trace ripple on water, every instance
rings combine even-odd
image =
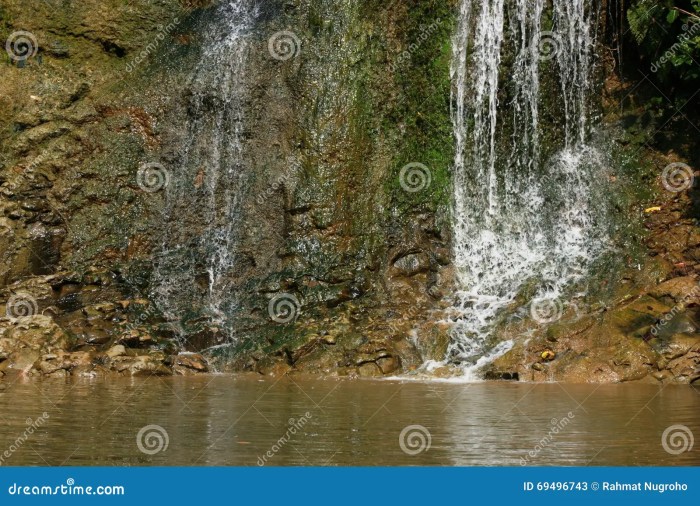
[[[672,425],[684,425],[695,439],[700,436],[700,391],[694,387],[637,385],[578,385],[499,383],[487,382],[458,384],[430,381],[376,381],[268,379],[219,375],[191,378],[112,378],[105,380],[6,382],[6,389],[0,392],[0,450],[16,446],[2,465],[258,465],[260,457],[271,454],[262,464],[279,465],[566,465],[700,465],[697,443],[692,450],[675,456],[664,449],[661,435]],[[18,446],[15,442],[44,411],[49,417]],[[140,442],[149,453],[141,452],[136,435],[147,426],[151,439]]]

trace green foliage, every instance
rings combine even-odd
[[[627,16],[630,32],[638,46],[641,59],[648,63],[658,82],[670,90],[689,89],[696,89],[700,80],[700,0],[635,0],[628,9]]]
[[[629,9],[627,17],[631,33],[639,45],[646,45],[657,46],[661,42],[659,34],[655,24],[655,17],[664,8],[657,3],[657,0],[640,0]]]

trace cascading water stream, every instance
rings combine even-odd
[[[220,325],[226,331],[226,320],[235,307],[235,295],[230,278],[236,262],[237,224],[240,211],[240,198],[244,175],[244,150],[242,141],[244,128],[245,70],[249,48],[248,38],[255,16],[256,3],[252,0],[227,0],[217,8],[214,25],[208,27],[202,55],[188,88],[186,137],[179,155],[179,167],[172,171],[170,183],[167,188],[166,221],[162,246],[155,272],[154,298],[165,315],[173,322],[181,321],[185,316],[203,319],[210,323]]]
[[[594,188],[602,157],[593,147],[587,145],[588,107],[595,41],[590,32],[596,16],[594,0],[564,0],[555,2],[552,31],[543,31],[545,0],[462,0],[457,31],[453,41],[453,124],[456,149],[454,168],[454,253],[459,291],[450,318],[454,324],[448,359],[473,368],[508,350],[512,342],[490,343],[493,323],[504,308],[512,304],[521,288],[532,279],[547,286],[538,295],[558,298],[566,286],[582,277],[604,243],[604,207],[596,203]],[[558,79],[561,97],[555,97],[564,107],[563,135],[557,146],[544,148],[541,141],[553,126],[542,124],[541,109],[545,99],[542,84],[545,79]],[[504,54],[513,54],[512,68],[504,75]]]

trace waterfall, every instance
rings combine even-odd
[[[586,9],[586,2],[582,0],[554,2],[554,34],[559,45],[556,52],[557,61],[560,71],[561,84],[565,115],[567,119],[566,128],[566,144],[570,147],[574,142],[585,143],[587,119],[587,100],[591,85],[590,78],[591,59],[594,43],[591,33],[591,21],[590,16],[593,8]]]
[[[453,84],[452,117],[456,147],[454,165],[454,253],[458,290],[451,313],[452,337],[448,359],[469,366],[478,365],[508,350],[512,342],[491,343],[493,326],[500,313],[513,302],[521,289],[533,281],[541,287],[538,296],[561,297],[565,287],[582,278],[591,262],[599,255],[604,238],[605,208],[594,195],[603,155],[587,143],[589,136],[588,105],[595,45],[591,30],[596,18],[594,0],[563,0],[556,2],[551,18],[546,17],[544,0],[461,0],[457,32],[453,40],[452,77]],[[563,113],[561,130],[540,120],[546,99]],[[545,96],[542,83],[557,83],[547,90],[559,90],[558,97]],[[544,30],[545,23],[551,23],[551,30]],[[546,147],[543,138],[551,139]]]
[[[184,317],[218,325],[226,332],[226,321],[237,305],[232,280],[235,273],[239,215],[241,211],[240,197],[245,174],[244,145],[245,71],[249,48],[248,35],[252,27],[256,8],[254,0],[227,0],[218,6],[212,20],[207,25],[201,58],[188,86],[186,134],[178,156],[178,167],[169,168],[171,181],[166,190],[166,217],[163,233],[162,250],[158,253],[153,285],[153,298],[170,321],[178,322]]]

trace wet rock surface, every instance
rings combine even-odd
[[[637,272],[625,275],[630,282],[620,284],[611,300],[586,307],[585,311],[567,312],[557,323],[546,326],[511,328],[512,333],[528,336],[517,338],[515,348],[489,366],[486,373],[492,377],[505,374],[517,374],[523,381],[558,381],[580,383],[596,383],[640,381],[654,383],[696,383],[700,374],[700,358],[697,353],[700,342],[700,267],[692,255],[695,234],[698,229],[694,218],[684,217],[693,206],[690,192],[674,195],[659,189],[653,200],[659,204],[656,211],[645,218],[647,256],[646,265]],[[551,350],[556,354],[551,360],[542,358],[546,350]],[[674,241],[669,238],[669,233],[674,233]]]
[[[46,276],[32,278],[28,281],[15,283],[3,289],[2,294],[9,299],[0,309],[6,317],[0,319],[0,369],[4,374],[43,377],[90,376],[114,373],[122,375],[156,375],[193,374],[209,372],[208,362],[202,355],[178,352],[181,347],[172,337],[172,330],[167,327],[147,300],[125,298],[130,289],[128,285],[121,286],[114,272],[93,271],[80,275],[70,271]]]
[[[103,374],[138,375],[199,374],[214,371],[247,371],[265,375],[308,374],[357,377],[378,377],[417,372],[427,360],[443,361],[449,342],[452,285],[449,169],[453,155],[449,97],[449,42],[453,29],[453,3],[365,2],[354,11],[343,10],[341,3],[312,0],[271,2],[261,9],[250,56],[244,147],[250,164],[242,205],[237,263],[227,279],[237,298],[237,314],[225,325],[196,313],[165,316],[154,301],[152,276],[164,227],[164,192],[140,189],[136,175],[142,163],[158,161],[171,171],[181,170],[184,119],[193,111],[186,78],[201,58],[201,28],[212,14],[211,2],[154,1],[131,7],[123,2],[91,0],[79,3],[34,2],[0,1],[1,40],[17,29],[31,30],[38,37],[39,53],[22,64],[0,61],[3,78],[0,109],[0,378],[15,374],[55,377]],[[507,323],[497,337],[516,340],[515,348],[483,371],[487,378],[526,381],[617,382],[697,382],[700,377],[698,334],[700,251],[696,189],[672,195],[657,185],[656,211],[644,215],[644,257],[637,269],[631,261],[609,296],[567,312],[556,324]],[[302,50],[287,62],[272,58],[267,48],[270,35],[293,26]],[[419,193],[404,190],[399,170],[409,162],[422,162],[431,168],[431,183]],[[268,304],[278,294],[292,294],[300,304],[289,322],[272,321]],[[206,268],[196,263],[195,285],[186,287],[195,298],[208,291]],[[401,56],[422,28],[438,26],[405,62]],[[166,42],[151,49],[140,64],[134,62],[162,30],[174,22]],[[196,235],[203,225],[192,213],[175,216]],[[201,188],[211,176],[204,169],[193,176],[191,188]],[[459,373],[459,368],[445,366],[430,373],[445,378]],[[621,221],[645,208],[637,201],[634,208],[621,210]],[[674,158],[654,160],[659,171]]]
[[[356,375],[373,370],[386,376],[418,367],[423,360],[411,336],[412,327],[438,305],[440,289],[449,283],[448,163],[452,155],[449,129],[436,136],[425,135],[425,121],[449,123],[449,104],[437,95],[427,102],[402,84],[407,77],[424,91],[449,90],[449,51],[444,51],[452,31],[448,18],[453,6],[365,3],[353,9],[319,0],[260,4],[242,101],[247,120],[243,142],[248,162],[236,263],[227,278],[240,308],[224,325],[198,313],[194,301],[208,290],[206,268],[195,262],[194,285],[182,288],[192,301],[190,314],[163,315],[155,308],[153,272],[158,262],[163,229],[174,226],[163,216],[165,191],[146,191],[139,185],[138,170],[146,162],[159,162],[174,178],[181,170],[186,123],[194,103],[188,83],[202,59],[203,30],[215,15],[214,3],[161,0],[138,6],[91,1],[75,6],[37,2],[36,9],[26,9],[22,2],[2,1],[3,40],[17,29],[29,30],[37,37],[38,53],[19,64],[3,60],[4,85],[1,112],[0,286],[8,288],[1,301],[19,289],[30,291],[41,313],[71,338],[65,353],[87,353],[97,358],[124,347],[127,355],[106,356],[94,369],[162,373],[149,351],[164,351],[164,366],[180,373],[203,370],[193,362],[168,359],[179,351],[201,352],[222,370],[291,371]],[[409,193],[400,186],[400,168],[413,160],[430,165],[433,183],[421,192]],[[272,58],[268,43],[271,35],[293,26],[302,50],[288,61]],[[301,315],[284,326],[269,318],[268,301],[283,292],[299,299]],[[40,370],[54,374],[83,368],[82,357],[60,356],[43,361]],[[434,23],[433,36],[405,63],[401,54],[426,22]],[[184,230],[196,235],[207,226],[185,207],[176,216]],[[212,174],[200,169],[192,179],[193,190],[208,185]],[[214,94],[202,103],[202,115],[217,108]],[[385,70],[394,59],[405,68],[400,76]],[[433,68],[436,54],[440,55],[440,68]]]

